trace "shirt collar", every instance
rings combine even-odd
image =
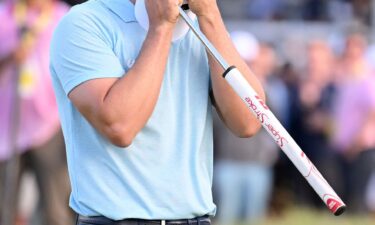
[[[134,8],[134,4],[128,0],[100,0],[108,9],[118,16],[127,23],[129,22],[133,22],[137,21],[135,17]]]

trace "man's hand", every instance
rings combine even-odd
[[[178,7],[182,4],[182,0],[146,0],[145,3],[149,18],[150,28],[164,27],[173,28],[177,21],[179,17],[179,12]]]
[[[188,0],[189,7],[193,13],[194,13],[199,17],[206,17],[210,18],[213,14],[220,12],[219,11],[216,0]]]

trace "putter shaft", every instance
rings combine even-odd
[[[181,16],[206,48],[208,52],[212,55],[223,68],[225,72],[224,72],[223,76],[225,79],[247,106],[251,112],[255,115],[265,129],[289,158],[328,207],[336,216],[340,215],[345,211],[346,207],[345,203],[340,198],[297,144],[278,120],[240,72],[234,65],[230,67],[225,60],[217,50],[210,42],[201,31],[194,26],[193,22],[181,8],[179,8]]]
[[[225,71],[229,68],[229,64],[226,61],[213,45],[210,42],[200,30],[195,27],[194,23],[191,18],[187,15],[183,9],[179,7],[179,11],[180,15],[184,20],[190,28],[196,35],[200,40],[206,48],[208,52],[212,55]]]

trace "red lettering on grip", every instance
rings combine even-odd
[[[256,96],[256,98],[262,106],[264,109],[269,110],[269,108],[265,103],[260,97],[256,95],[255,98]]]

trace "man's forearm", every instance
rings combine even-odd
[[[236,94],[222,76],[223,71],[220,65],[214,60],[212,56],[209,56],[213,91],[216,103],[216,107],[227,126],[238,136],[247,137],[252,135],[259,129],[260,125],[255,117],[250,112],[240,98]],[[231,41],[221,17],[219,10],[217,9],[208,15],[199,17],[199,24],[202,31],[223,56],[227,60],[230,65],[235,65],[241,72],[260,97],[264,99],[265,95],[262,87],[259,81],[251,72],[247,65],[241,58]]]
[[[171,33],[166,33],[172,31],[165,31],[166,30],[150,30],[142,49],[139,57],[133,67],[126,75],[115,83],[103,100],[103,111],[109,123],[115,125],[109,129],[122,129],[122,133],[126,133],[131,140],[144,126],[152,113],[157,101],[162,83],[167,61],[171,42],[170,39]]]
[[[118,79],[101,81],[99,86],[93,82],[86,84],[95,86],[75,91],[70,97],[76,104],[82,113],[94,126],[97,129],[113,143],[119,146],[126,146],[130,145],[134,137],[144,126],[152,113],[157,101],[162,83],[168,57],[171,41],[172,29],[160,27],[150,29],[139,55],[133,67],[122,78]],[[77,99],[94,99],[95,102],[87,103]],[[89,96],[100,93],[100,96],[95,97]],[[97,89],[104,89],[102,91]]]
[[[173,30],[178,19],[178,8],[175,0],[151,1],[145,1],[149,22],[149,27],[147,35],[136,61],[132,68],[120,79],[116,78],[94,79],[81,84],[70,92],[69,97],[74,105],[89,122],[104,136],[113,144],[121,147],[125,147],[129,146],[136,135],[146,124],[152,113],[158,99],[163,79],[171,45]]]

